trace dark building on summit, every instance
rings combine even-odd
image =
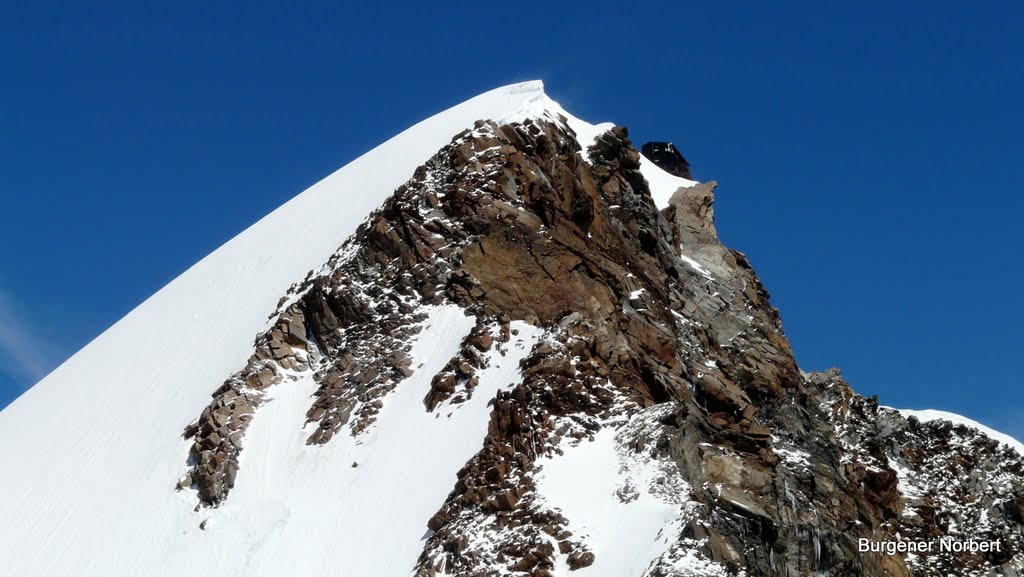
[[[690,172],[690,164],[681,154],[671,142],[648,142],[642,146],[641,153],[656,165],[671,174],[690,180],[692,180]]]

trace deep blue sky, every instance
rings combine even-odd
[[[717,215],[722,240],[749,255],[774,297],[803,369],[840,366],[857,390],[890,405],[954,410],[1024,438],[1024,392],[1021,376],[1024,277],[1021,272],[1024,134],[1024,3],[945,6],[938,2],[810,3],[803,5],[707,3],[586,3],[572,9],[555,2],[474,3],[442,10],[439,3],[326,3],[293,8],[284,3],[107,3],[103,8],[8,1],[0,12],[0,247],[0,407],[200,258],[306,187],[407,126],[484,90],[516,81],[543,77],[550,95],[585,120],[625,123],[636,141],[672,139],[693,163],[696,178],[719,180]]]

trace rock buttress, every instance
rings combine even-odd
[[[550,576],[559,563],[578,570],[600,560],[600,552],[570,530],[571,520],[540,498],[535,479],[538,463],[615,426],[621,447],[663,471],[662,498],[678,497],[683,524],[672,546],[647,569],[651,577],[679,576],[677,560],[688,555],[705,560],[711,574],[877,576],[929,575],[930,565],[857,552],[858,539],[886,540],[909,531],[924,531],[959,498],[967,499],[957,519],[1002,515],[1004,526],[988,528],[997,539],[1020,538],[1021,516],[1020,463],[972,462],[946,443],[943,432],[908,423],[899,430],[919,431],[909,454],[895,453],[903,437],[887,435],[889,419],[850,391],[799,371],[776,310],[745,256],[720,244],[713,224],[713,183],[678,190],[663,211],[654,206],[636,153],[623,127],[605,132],[584,152],[565,123],[552,118],[505,125],[481,121],[442,149],[366,221],[327,264],[293,287],[281,302],[273,329],[257,338],[255,356],[215,394],[210,406],[185,434],[194,440],[191,469],[179,485],[197,487],[202,502],[214,505],[229,496],[246,428],[269,386],[283,386],[307,372],[320,384],[308,412],[311,445],[327,443],[338,433],[357,435],[373,425],[383,397],[413,372],[408,345],[422,318],[422,304],[455,303],[477,317],[477,325],[424,393],[424,411],[471,396],[484,354],[507,339],[510,321],[524,321],[545,329],[546,336],[522,362],[522,380],[497,393],[480,451],[453,475],[453,490],[426,525],[429,532],[415,574]],[[900,489],[898,467],[915,472],[935,465],[944,454],[957,474],[976,475],[979,465],[998,474],[999,483],[969,486],[949,497],[911,500]],[[1014,566],[1015,554],[948,561],[941,569],[964,574]],[[981,487],[998,486],[997,498],[971,501]]]

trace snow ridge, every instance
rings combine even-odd
[[[0,516],[12,528],[0,542],[5,571],[13,575],[147,575],[174,559],[180,574],[203,573],[210,563],[221,567],[226,557],[259,545],[254,542],[238,542],[239,552],[216,547],[205,552],[206,558],[192,556],[191,533],[200,521],[173,488],[173,480],[179,478],[190,446],[179,434],[209,401],[210,394],[253,354],[253,337],[267,329],[267,317],[291,285],[322,265],[373,211],[429,157],[478,119],[512,119],[543,113],[550,104],[539,80],[494,89],[419,123],[324,178],[210,254],[137,307],[0,413],[0,447],[9,463],[17,463],[18,475],[0,475]],[[284,384],[266,410],[291,423],[290,399],[304,398],[310,384],[304,380]],[[267,531],[283,531],[284,509],[281,518],[265,520]],[[228,525],[228,513],[209,522],[210,530]],[[282,572],[226,572],[220,574],[278,575]],[[313,538],[303,548],[330,549]],[[262,449],[249,442],[252,460]]]
[[[1024,457],[1024,443],[1011,436],[986,426],[978,422],[958,414],[937,410],[928,409],[924,410],[894,409],[907,418],[912,416],[923,422],[939,421],[940,420],[966,426],[977,431],[986,436],[1008,446]]]

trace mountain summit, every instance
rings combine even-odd
[[[195,265],[86,347],[0,414],[0,440],[9,468],[0,478],[0,513],[10,528],[0,544],[0,564],[12,575],[73,576],[564,576],[599,577],[1024,575],[1024,448],[956,416],[896,411],[857,395],[835,370],[811,374],[800,371],[768,295],[745,256],[720,244],[714,225],[714,182],[698,183],[666,172],[636,151],[624,127],[579,121],[546,96],[539,81],[495,89],[416,125],[310,188]],[[932,551],[886,551],[884,543],[938,543]],[[957,553],[941,550],[942,543],[963,545]]]

